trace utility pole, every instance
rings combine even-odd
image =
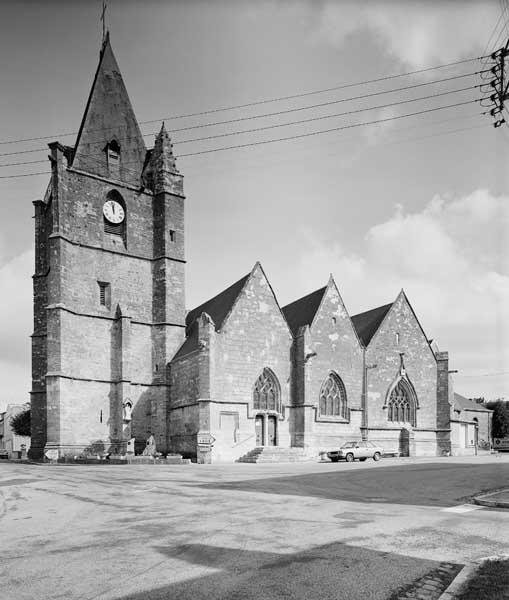
[[[496,63],[489,70],[494,77],[489,84],[494,90],[494,93],[490,95],[489,99],[494,106],[490,109],[489,113],[495,120],[493,125],[496,129],[506,122],[502,113],[505,107],[505,101],[509,99],[509,78],[505,64],[506,58],[509,54],[509,39],[505,46],[492,53],[490,58]]]

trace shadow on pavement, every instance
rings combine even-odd
[[[361,599],[380,600],[388,598],[394,590],[411,584],[417,579],[438,567],[440,563],[387,552],[380,552],[340,543],[332,543],[306,550],[282,554],[252,550],[195,544],[154,548],[169,559],[175,559],[182,562],[182,570],[177,570],[172,564],[172,570],[180,575],[180,582],[119,597],[115,600],[178,600],[225,600],[278,600],[285,598],[296,600],[352,600]],[[203,574],[195,574],[199,566],[216,571]]]
[[[273,477],[269,474],[264,478],[225,482],[215,482],[196,485],[204,488],[287,495],[305,496],[336,500],[372,503],[380,502],[413,505],[445,507],[452,506],[476,494],[494,487],[496,481],[507,481],[509,477],[509,463],[499,464],[465,464],[451,463],[447,464],[425,463],[426,464],[398,465],[363,469],[362,467],[349,471],[343,468],[337,471],[331,470],[319,473]]]

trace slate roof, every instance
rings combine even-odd
[[[488,409],[481,404],[476,403],[476,402],[466,398],[458,393],[454,393],[454,397],[453,401],[455,410],[466,410],[480,412],[493,412],[489,409]]]
[[[372,338],[380,326],[383,320],[394,303],[391,303],[356,315],[350,318],[351,319],[359,337],[366,348],[368,346]]]
[[[234,303],[250,276],[250,272],[246,275],[211,299],[205,302],[189,312],[186,317],[186,326],[188,329],[200,315],[205,312],[211,317],[215,324],[217,332],[219,331],[226,317],[230,311]]]
[[[108,33],[102,47],[99,62],[77,138],[72,166],[103,177],[109,177],[109,172],[106,164],[104,148],[112,139],[116,139],[121,147],[120,179],[134,185],[139,185],[146,154],[145,144],[117,63],[112,50]]]
[[[188,312],[186,316],[186,339],[174,357],[174,359],[185,355],[198,348],[198,327],[197,320],[203,312],[207,313],[212,319],[215,325],[216,331],[220,330],[227,316],[231,310],[238,296],[244,287],[251,274],[249,273],[214,297]]]
[[[327,285],[293,302],[282,308],[282,311],[293,334],[296,335],[300,326],[311,325],[311,324],[319,307],[327,287]]]

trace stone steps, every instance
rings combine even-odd
[[[256,447],[238,459],[237,462],[244,463],[279,463],[308,462],[313,459],[305,455],[303,448],[286,448],[271,446],[273,447]]]

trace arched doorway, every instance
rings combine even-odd
[[[253,408],[256,413],[255,420],[255,430],[256,446],[278,446],[278,417],[281,413],[281,402],[280,387],[277,379],[273,372],[268,368],[264,368],[262,372],[256,381],[253,390]]]

